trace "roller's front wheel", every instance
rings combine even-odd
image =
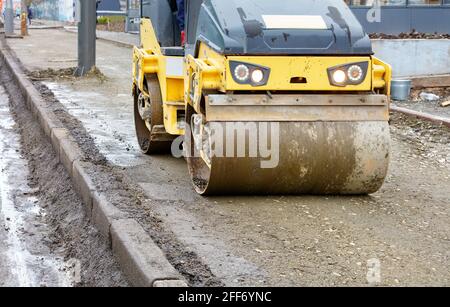
[[[137,90],[134,94],[134,114],[136,134],[141,151],[146,154],[164,154],[170,152],[171,142],[160,130],[164,130],[163,108],[163,104],[161,95],[161,91],[157,76],[151,75],[146,77],[146,81],[144,83],[144,92]]]
[[[205,126],[204,117],[196,114],[187,114],[187,118],[191,118],[191,129],[187,132],[185,144],[188,151],[187,161],[192,181],[197,192],[202,195],[252,194],[259,195],[284,194],[345,195],[362,195],[374,193],[380,189],[386,177],[389,163],[390,138],[388,122],[317,122],[267,123],[271,129],[279,130],[270,135],[280,138],[276,142],[272,142],[271,157],[251,156],[246,157],[217,155],[212,152],[216,149],[211,140],[226,131],[227,126],[240,123],[210,123],[209,127]],[[267,126],[252,123],[257,130],[252,133],[256,136],[265,132]],[[238,143],[226,141],[225,136],[219,143],[233,146]],[[256,152],[246,144],[246,152]],[[224,152],[236,152],[225,148]],[[269,158],[274,163],[267,163]]]

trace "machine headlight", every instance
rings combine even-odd
[[[250,75],[250,71],[248,67],[246,65],[242,64],[241,64],[237,66],[234,71],[234,77],[238,80],[242,82],[243,82],[247,81]]]
[[[266,67],[263,67],[252,64],[234,61],[230,61],[230,70],[232,74],[234,81],[240,84],[248,84],[254,86],[254,87],[258,86],[262,86],[267,85],[270,73],[270,69]]]
[[[347,76],[352,82],[356,82],[361,81],[362,77],[363,77],[364,73],[362,69],[359,65],[352,65],[348,70]]]
[[[345,65],[334,67],[328,69],[329,80],[332,85],[341,87],[349,85],[357,85],[362,83],[366,78],[368,70],[369,62],[363,62],[359,63],[353,63]]]
[[[262,82],[264,78],[264,74],[262,70],[260,69],[256,69],[252,72],[251,76],[252,82],[258,84]]]

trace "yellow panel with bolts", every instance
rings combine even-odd
[[[219,83],[218,90],[222,91],[226,91],[225,75],[227,62],[226,57],[218,53],[202,42],[199,49],[198,59],[204,61],[208,64],[215,67],[219,73],[221,74],[217,76],[211,75],[213,83]]]
[[[164,123],[165,129],[168,134],[175,135],[184,135],[184,129],[181,129],[183,128],[179,126],[178,118],[178,114],[180,111],[184,111],[185,107],[183,106],[176,106],[172,105],[164,104],[163,111],[164,109]]]
[[[184,103],[184,79],[178,78],[167,78],[167,90],[168,88],[167,96],[165,100],[166,101],[171,103],[174,102],[179,102]]]
[[[166,80],[167,96],[164,100],[164,124],[167,132],[172,135],[180,135],[184,134],[184,130],[179,127],[178,122],[178,114],[180,111],[184,111],[185,107],[184,100],[184,80],[181,78],[167,78]]]
[[[373,65],[373,90],[381,89],[383,94],[390,96],[390,92],[391,90],[390,86],[392,78],[392,67],[388,64],[383,62],[379,59],[375,57],[372,57]]]
[[[227,58],[226,71],[226,90],[269,90],[273,91],[280,90],[311,91],[368,91],[372,90],[372,73],[371,56],[344,57],[338,56],[331,57],[327,56],[235,56],[231,56]],[[368,71],[365,79],[360,85],[335,86],[330,83],[328,72],[328,68],[360,62],[369,62]],[[234,81],[229,66],[230,61],[242,62],[259,66],[265,67],[270,69],[270,76],[267,84],[263,86],[259,86],[255,87],[249,84],[240,84]],[[305,83],[295,83],[295,80],[301,80]]]

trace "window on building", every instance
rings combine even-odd
[[[410,5],[441,5],[442,3],[442,1],[440,0],[409,0],[408,3]]]
[[[439,5],[450,5],[450,0],[378,0],[382,6],[418,6]],[[373,6],[377,0],[346,0],[345,2],[350,5],[355,6]]]

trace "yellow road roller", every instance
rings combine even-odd
[[[133,49],[133,89],[136,132],[141,150],[147,154],[165,154],[181,152],[186,160],[195,190],[202,195],[267,195],[271,194],[356,195],[374,193],[380,189],[386,177],[390,158],[389,108],[390,98],[391,66],[374,57],[370,39],[346,4],[338,0],[307,1],[289,0],[185,0],[185,28],[181,30],[177,21],[177,5],[171,0],[142,0],[140,30],[141,44]]]

